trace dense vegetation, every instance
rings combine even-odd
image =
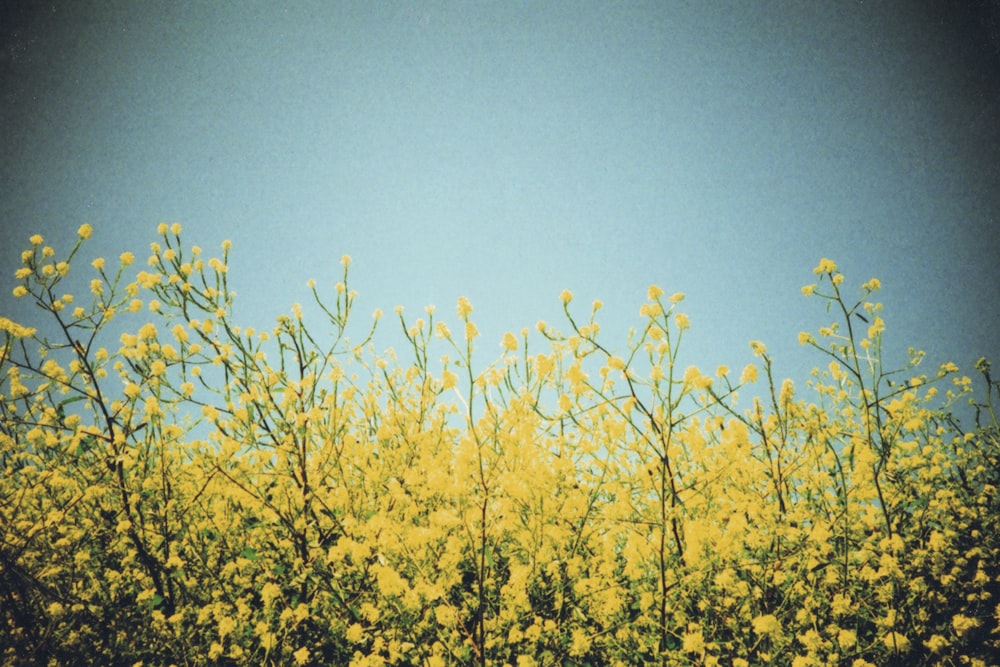
[[[307,326],[297,305],[272,328],[256,330],[233,321],[226,243],[216,259],[182,246],[179,225],[162,225],[146,270],[132,270],[133,255],[77,263],[92,229],[86,225],[64,259],[38,235],[23,253],[14,296],[35,302],[48,314],[45,332],[0,317],[0,663],[7,665],[567,665],[997,665],[1000,561],[1000,431],[992,403],[997,386],[985,359],[978,364],[985,390],[950,364],[920,374],[918,352],[903,370],[882,368],[884,324],[871,279],[854,301],[834,263],[822,259],[804,293],[829,305],[835,321],[799,338],[822,362],[805,391],[777,378],[763,343],[750,343],[757,361],[738,372],[679,367],[677,354],[690,322],[678,309],[683,298],[651,286],[628,341],[604,341],[596,317],[600,304],[582,312],[564,291],[565,333],[541,323],[537,333],[505,334],[501,359],[479,368],[472,360],[477,331],[468,300],[459,298],[454,332],[431,311],[412,321],[397,313],[409,346],[405,354],[375,352],[368,324],[357,330],[347,269],[327,300],[309,284],[327,321]],[[949,410],[972,400],[977,422],[964,428]]]

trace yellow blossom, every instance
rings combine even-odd
[[[659,286],[655,285],[650,285],[647,291],[647,297],[650,301],[654,301],[665,293],[663,291]]]
[[[28,293],[27,289],[22,285],[18,285],[20,286],[15,287],[12,292],[14,297],[18,298],[22,298],[24,296]]]
[[[345,634],[345,638],[352,643],[358,643],[362,641],[364,636],[364,628],[358,623],[354,623],[349,626]]]
[[[518,341],[516,337],[510,332],[506,332],[503,337],[502,341],[502,345],[505,350],[510,351],[516,351],[518,347]]]
[[[560,299],[563,304],[567,304],[571,301],[573,297],[572,293],[568,289],[564,289],[560,294]]]
[[[91,224],[84,223],[78,228],[77,233],[80,238],[85,240],[90,238],[93,230]]]
[[[134,255],[130,252],[125,251],[119,257],[121,264],[126,267],[130,265],[134,262]]]
[[[41,245],[44,241],[44,237],[40,235],[36,234],[28,238],[32,245],[36,246]]]
[[[814,274],[828,274],[837,270],[837,266],[835,262],[826,258],[822,258],[817,266],[813,270]]]
[[[4,331],[16,338],[25,338],[33,336],[36,332],[35,328],[26,327],[15,322],[5,317],[0,316],[0,331]]]
[[[460,319],[467,319],[473,309],[471,304],[468,298],[462,296],[458,298],[457,307],[457,312]]]

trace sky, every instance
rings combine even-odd
[[[1000,8],[996,0],[919,0],[872,2],[149,2],[5,2],[0,25],[0,270],[0,313],[27,321],[37,315],[11,295],[20,252],[37,232],[64,253],[85,221],[96,230],[80,259],[131,251],[145,258],[159,222],[180,222],[185,244],[212,248],[229,238],[237,322],[264,329],[296,302],[309,302],[308,279],[331,295],[344,253],[352,256],[351,281],[362,317],[402,305],[413,319],[430,303],[454,330],[456,299],[466,295],[473,304],[483,367],[499,355],[501,336],[544,320],[564,329],[559,292],[570,289],[581,317],[595,298],[604,301],[602,339],[620,352],[650,283],[687,294],[681,308],[691,319],[681,358],[709,370],[722,363],[737,369],[751,359],[749,340],[765,342],[781,375],[799,377],[826,360],[796,343],[797,334],[830,322],[821,302],[801,294],[821,256],[838,262],[851,294],[872,276],[881,279],[888,347],[902,355],[910,345],[927,351],[929,365],[953,360],[968,372],[980,355],[1000,362]],[[390,345],[398,324],[387,316],[381,326]]]

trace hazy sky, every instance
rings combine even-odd
[[[822,304],[799,294],[821,256],[838,261],[852,289],[874,275],[882,280],[890,346],[925,348],[934,362],[954,360],[967,369],[982,354],[1000,362],[1000,239],[1000,12],[995,1],[815,2],[95,2],[5,2],[0,53],[0,269],[7,288],[0,293],[0,313],[21,315],[9,288],[27,237],[37,231],[65,250],[84,221],[97,231],[82,259],[129,250],[144,258],[159,221],[183,223],[185,242],[210,248],[230,238],[238,321],[264,328],[295,301],[308,302],[307,279],[332,288],[342,254],[351,254],[360,315],[402,304],[413,318],[429,303],[452,325],[457,296],[469,296],[481,333],[482,363],[497,355],[502,332],[560,320],[559,292],[570,288],[584,312],[599,297],[609,345],[620,350],[650,283],[688,294],[683,308],[692,318],[685,358],[708,369],[748,362],[750,339],[765,341],[783,374],[800,374],[825,360],[798,347],[795,334],[827,323]]]

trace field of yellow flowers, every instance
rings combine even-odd
[[[264,329],[234,322],[227,270],[229,243],[214,257],[182,244],[179,225],[162,225],[143,271],[131,255],[78,261],[92,230],[84,224],[74,247],[62,255],[36,235],[23,253],[12,294],[41,306],[49,322],[45,332],[0,318],[0,665],[341,665],[370,666],[759,665],[994,665],[1000,663],[1000,431],[993,401],[1000,386],[981,359],[975,383],[951,363],[922,374],[918,351],[905,369],[882,368],[883,323],[875,278],[849,291],[834,262],[823,259],[803,293],[828,305],[833,320],[798,338],[821,362],[805,390],[775,376],[765,345],[751,342],[756,361],[742,370],[679,368],[677,354],[690,321],[679,309],[684,296],[650,287],[628,341],[606,341],[600,334],[599,303],[580,309],[568,291],[561,295],[565,324],[504,335],[502,358],[481,368],[472,362],[477,330],[469,301],[460,297],[451,327],[431,311],[412,321],[397,312],[407,343],[405,354],[375,352],[374,325],[357,322],[345,256],[342,280],[327,298],[309,285],[326,321],[306,323],[299,306]],[[976,423],[963,427],[949,409],[972,401]]]

